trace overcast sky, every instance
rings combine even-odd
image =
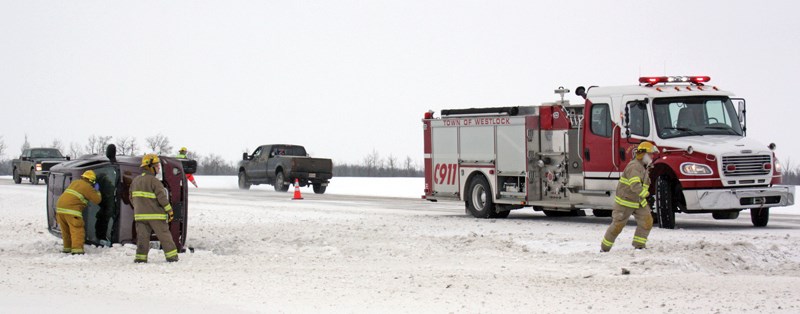
[[[796,92],[800,79],[800,20],[796,1],[436,1],[0,1],[0,133],[10,148],[5,157],[16,155],[26,133],[34,145],[49,144],[54,138],[84,144],[89,135],[137,136],[141,145],[144,137],[160,133],[169,136],[174,146],[186,146],[200,153],[214,152],[232,161],[239,159],[244,148],[275,142],[303,144],[315,155],[329,157],[339,162],[357,162],[374,148],[381,153],[422,160],[422,130],[420,120],[426,110],[474,106],[531,105],[554,100],[553,89],[559,86],[636,84],[639,74],[711,75],[711,83],[748,99],[750,137],[777,144],[779,157],[800,159]]]

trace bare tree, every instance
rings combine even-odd
[[[367,176],[373,176],[377,174],[378,166],[380,162],[380,156],[377,150],[373,149],[371,153],[364,157],[363,164],[367,171]]]
[[[2,156],[4,155],[6,148],[7,148],[2,135],[1,137],[0,135],[0,160],[2,160]]]
[[[92,154],[104,154],[106,146],[111,143],[112,136],[103,136],[91,135],[88,139],[87,143],[86,148],[87,153]]]
[[[77,144],[78,143],[71,142],[70,145],[69,154],[72,158],[76,158],[84,154],[81,145]]]
[[[60,139],[54,139],[53,140],[49,147],[52,148],[54,148],[60,151],[63,151],[63,145]]]
[[[86,146],[86,152],[89,154],[95,154],[98,140],[96,136],[95,135],[91,135],[88,139]]]
[[[405,175],[408,176],[413,176],[416,170],[413,160],[410,156],[407,156],[405,160],[404,165]]]
[[[21,151],[22,151],[26,150],[30,148],[30,144],[28,139],[28,135],[26,133],[24,137],[24,142],[22,146],[21,147]]]
[[[157,134],[157,135],[145,138],[146,143],[148,148],[150,148],[151,152],[161,155],[168,153],[172,151],[172,147],[170,144],[168,137],[161,134]]]
[[[391,154],[386,158],[385,163],[386,161],[386,166],[390,176],[394,176],[397,175],[396,172],[398,164],[398,159],[392,154]]]
[[[132,156],[137,153],[138,149],[137,138],[129,136],[125,136],[117,139],[116,144],[119,150],[119,154]]]
[[[220,155],[211,154],[207,156],[202,156],[196,155],[196,159],[198,160],[198,173],[205,175],[232,175],[236,174],[236,168],[230,163],[224,160]]]

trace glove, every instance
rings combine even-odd
[[[93,186],[94,190],[99,191],[100,186],[99,183],[95,183]]]
[[[167,212],[168,216],[168,222],[172,222],[174,219],[174,212],[175,211],[171,210]]]
[[[655,197],[652,195],[651,195],[647,197],[647,200],[646,198],[648,204],[652,206],[655,202]]]

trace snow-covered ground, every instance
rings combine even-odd
[[[336,178],[325,196],[304,191],[305,201],[290,201],[291,193],[274,193],[268,185],[248,192],[235,189],[235,179],[198,177],[201,189],[191,189],[189,243],[196,252],[183,254],[178,264],[166,264],[160,251],[150,251],[150,265],[133,265],[134,248],[130,245],[107,248],[88,248],[86,256],[66,256],[59,253],[60,240],[46,232],[43,186],[14,185],[6,178],[0,178],[0,312],[117,313],[386,312],[523,312],[527,313],[716,312],[728,313],[761,312],[800,313],[800,217],[798,208],[781,210],[772,216],[769,228],[753,229],[746,212],[738,220],[716,221],[707,215],[678,215],[679,230],[653,230],[648,250],[636,251],[629,246],[634,227],[631,221],[611,253],[599,254],[599,243],[609,219],[590,217],[549,218],[527,209],[512,213],[508,220],[481,220],[464,216],[462,204],[455,202],[428,203],[419,199],[420,179]],[[371,196],[350,196],[363,191],[362,195],[407,196],[412,198],[382,198]],[[624,267],[631,274],[621,275]]]

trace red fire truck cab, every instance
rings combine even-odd
[[[468,213],[481,218],[505,218],[511,210],[528,207],[551,216],[582,214],[582,209],[592,209],[594,216],[610,216],[619,175],[634,155],[632,151],[641,141],[650,141],[659,148],[651,172],[651,194],[656,196],[654,216],[662,228],[675,228],[675,213],[711,213],[715,219],[735,219],[743,209],[750,209],[753,224],[760,227],[767,226],[770,207],[790,206],[794,203],[794,187],[781,185],[781,166],[774,152],[775,144],[765,145],[746,136],[746,101],[707,83],[711,79],[705,75],[679,77],[641,77],[638,85],[611,87],[577,87],[576,94],[584,99],[582,104],[571,105],[563,96],[570,91],[559,87],[560,100],[536,106],[442,110],[438,118],[430,110],[423,119],[424,137],[425,199],[432,201],[448,199],[464,201]]]

